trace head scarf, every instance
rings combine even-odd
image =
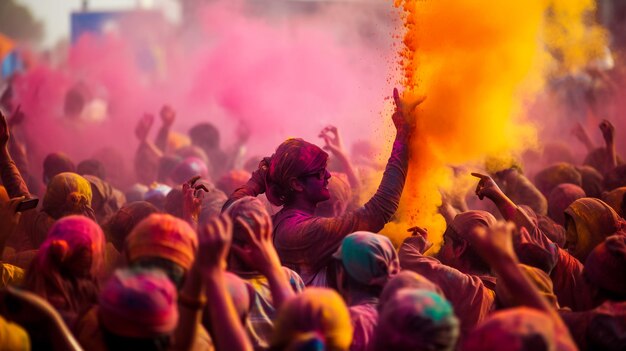
[[[52,178],[47,187],[42,204],[42,210],[55,219],[61,218],[66,215],[79,214],[95,219],[95,216],[91,208],[92,194],[91,185],[86,179],[75,173],[66,172],[58,174]]]
[[[560,184],[551,191],[548,200],[548,215],[557,223],[561,225],[565,225],[565,218],[564,211],[571,203],[578,199],[586,196],[582,188],[576,185],[568,183]]]
[[[454,233],[447,232],[458,239],[466,240],[468,234],[473,227],[477,225],[482,225],[486,227],[490,227],[496,223],[497,221],[493,215],[486,211],[474,210],[459,213],[449,225]]]
[[[614,235],[607,238],[590,253],[585,262],[584,271],[586,276],[591,283],[604,290],[611,292],[620,296],[626,296],[626,235]]]
[[[379,311],[383,309],[384,307],[393,297],[399,290],[407,288],[414,289],[420,289],[434,292],[444,297],[444,294],[440,287],[423,276],[412,271],[407,270],[403,270],[387,282],[380,296],[378,306]]]
[[[390,240],[385,236],[368,232],[360,231],[348,235],[343,240],[340,246],[334,254],[333,257],[341,261],[346,272],[351,278],[360,283],[366,285],[383,287],[387,282],[391,278],[401,270],[397,253]]]
[[[328,154],[315,145],[298,138],[293,138],[285,141],[280,145],[272,156],[269,165],[269,169],[266,181],[266,194],[269,201],[276,206],[282,206],[287,201],[291,191],[290,179],[296,177],[325,168],[328,160]]]
[[[274,332],[271,338],[271,350],[297,350],[296,345],[302,345],[313,342],[324,346],[323,350],[347,351],[351,345],[353,332],[348,309],[339,294],[333,290],[322,288],[309,288],[285,302],[278,312]]]
[[[98,280],[102,275],[104,270],[104,249],[105,245],[104,236],[99,226],[92,220],[82,216],[73,216],[64,217],[56,222],[49,230],[47,239],[42,244],[26,273],[24,284],[25,288],[44,298],[60,312],[68,325],[72,325],[79,314],[97,302]]]
[[[225,193],[230,195],[238,188],[246,184],[251,177],[251,173],[244,170],[232,170],[225,174],[217,181],[216,186]]]
[[[518,264],[518,265],[524,273],[531,281],[535,287],[539,290],[540,294],[549,301],[549,303],[557,309],[559,308],[558,302],[553,290],[553,284],[549,275],[542,270],[534,267],[523,264]],[[506,307],[514,307],[518,305],[512,298],[510,293],[503,284],[496,284],[496,295],[499,301]]]
[[[140,258],[147,257],[155,257],[167,259],[179,265],[185,269],[190,269],[193,263],[198,244],[197,234],[188,223],[182,220],[167,214],[152,214],[136,225],[126,240],[126,251],[129,262],[131,263]]]
[[[74,164],[68,156],[62,153],[51,153],[46,156],[43,163],[44,175],[44,182],[47,183],[51,179],[58,174],[65,172],[76,172],[76,168]]]
[[[123,244],[127,237],[135,226],[142,220],[152,214],[158,212],[158,209],[153,205],[144,201],[137,201],[126,204],[111,217],[105,227],[110,240],[120,252],[123,248]]]
[[[571,230],[567,231],[566,247],[571,254],[582,262],[584,262],[588,254],[607,237],[621,230],[623,225],[623,221],[611,207],[599,199],[589,198],[583,198],[575,201],[566,209],[565,213],[568,217],[567,221],[571,220],[573,223],[566,224],[566,230],[569,225],[575,224],[576,228],[575,233],[575,237],[571,234]]]
[[[556,350],[556,336],[554,332],[554,324],[550,317],[543,312],[533,309],[525,307],[519,307],[496,312],[489,316],[470,333],[464,341],[462,349],[469,351],[482,351],[499,350],[522,351]]]
[[[620,187],[604,194],[601,199],[614,209],[616,213],[623,218],[625,214],[624,214],[622,209],[623,205],[624,196],[626,193],[626,187]]]
[[[544,196],[548,197],[553,188],[563,183],[570,183],[578,186],[582,186],[582,177],[576,168],[570,164],[566,163],[559,163],[546,168],[535,175],[535,185]]]
[[[136,183],[126,190],[125,195],[127,202],[143,201],[145,199],[145,195],[149,190],[149,188],[142,184]]]
[[[27,351],[31,350],[31,344],[29,336],[27,332],[20,326],[6,320],[0,316],[0,339],[1,345],[3,350],[22,351]]]
[[[164,273],[157,271],[135,270],[117,270],[102,290],[99,301],[99,307],[100,321],[105,329],[116,335],[137,338],[150,338],[172,333],[178,322],[177,294],[176,289]]]
[[[603,192],[604,188],[603,182],[604,178],[596,169],[590,166],[581,166],[576,168],[581,175],[582,184],[581,186],[585,193],[589,197],[594,197],[599,198]]]
[[[206,179],[209,175],[209,171],[206,164],[200,159],[195,157],[187,157],[174,168],[170,174],[170,179],[177,184],[181,184],[187,181],[191,178],[195,176],[199,176]]]
[[[105,240],[104,235],[99,225],[92,220],[83,216],[73,215],[61,218],[50,228],[46,241],[42,244],[36,258],[39,268],[46,270],[46,266],[50,265],[50,269],[71,268],[66,265],[73,263],[72,257],[76,254],[82,254],[85,249],[91,254],[91,266],[89,270],[91,276],[98,276],[103,268]]]
[[[415,350],[454,350],[459,334],[460,324],[453,311],[451,304],[440,295],[432,291],[417,289],[403,289],[398,291],[384,307],[381,312],[378,323],[374,333],[375,350],[379,351],[388,350],[406,351]]]

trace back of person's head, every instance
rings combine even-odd
[[[393,297],[399,290],[408,288],[411,289],[420,289],[434,292],[442,296],[445,296],[440,287],[420,274],[408,270],[404,270],[400,272],[387,282],[380,296],[378,306],[378,310],[381,311],[388,302],[391,301]]]
[[[179,156],[163,155],[159,160],[158,170],[157,175],[157,182],[164,183],[170,183],[170,176],[175,168],[179,165],[182,160]]]
[[[488,228],[495,224],[496,220],[494,216],[488,212],[477,210],[473,210],[459,213],[448,226],[444,234],[446,238],[452,241],[452,246],[466,245],[466,249],[459,256],[454,259],[461,260],[470,265],[471,269],[476,273],[485,273],[490,271],[490,267],[471,246],[468,241],[468,237],[472,230],[477,226]]]
[[[342,215],[346,210],[352,198],[352,190],[345,174],[332,172],[328,183],[328,187],[330,194],[330,199],[319,203],[316,208],[315,213],[317,216],[326,217],[334,217]]]
[[[61,218],[63,216],[73,214],[94,215],[91,209],[92,191],[90,183],[83,177],[75,173],[66,172],[55,175],[48,184],[42,203],[42,210],[55,219]]]
[[[103,331],[105,342],[109,350],[130,350],[134,349],[149,350],[166,350],[169,342],[169,337],[175,329],[178,322],[177,294],[176,289],[164,273],[154,270],[136,270],[122,269],[115,272],[101,291],[98,310],[100,325]]]
[[[578,166],[577,169],[581,175],[582,184],[581,186],[585,193],[589,197],[594,197],[599,198],[604,190],[604,179],[603,175],[594,168],[590,166]]]
[[[576,185],[580,187],[582,184],[582,179],[581,175],[573,165],[566,163],[557,163],[542,170],[536,174],[534,183],[539,191],[545,196],[548,197],[553,189],[560,184],[569,183]]]
[[[548,197],[548,215],[557,223],[564,226],[565,220],[565,216],[564,212],[571,203],[578,199],[586,196],[584,190],[580,187],[576,185],[567,183],[557,185],[551,192]]]
[[[292,201],[294,191],[290,184],[293,178],[297,178],[312,172],[322,171],[326,167],[328,159],[328,154],[317,146],[298,138],[292,138],[286,140],[279,146],[271,157],[266,182],[266,196],[271,203],[277,206],[281,206]]]
[[[593,250],[588,256],[585,262],[584,269],[584,274],[589,282],[600,291],[602,297],[607,298],[612,300],[623,301],[626,297],[626,235],[620,234],[608,237]]]
[[[347,279],[340,283],[341,289],[346,288],[349,290],[365,290],[378,296],[387,282],[400,271],[400,265],[397,253],[390,240],[385,236],[369,232],[360,231],[350,234],[344,238],[340,246],[334,254],[333,257],[341,262],[341,266]]]
[[[46,156],[43,162],[43,181],[46,185],[55,175],[65,172],[76,172],[76,166],[68,156],[62,153],[51,153]]]
[[[201,160],[195,157],[188,157],[176,165],[170,174],[170,180],[175,184],[181,184],[187,181],[191,178],[195,176],[199,176],[206,179],[209,175],[209,171],[207,165]]]
[[[599,199],[591,198],[582,198],[575,201],[565,210],[566,224],[566,249],[581,262],[585,262],[588,254],[607,237],[623,230],[623,221],[609,205]]]
[[[189,131],[189,135],[191,139],[191,143],[202,148],[206,152],[210,150],[219,148],[220,142],[220,135],[219,131],[215,126],[210,123],[199,123],[192,127]]]
[[[380,311],[379,320],[374,332],[374,350],[378,351],[391,350],[403,351],[420,350],[454,350],[459,336],[459,322],[450,303],[438,293],[429,290],[405,288],[397,291]]]
[[[279,310],[275,323],[275,328],[270,341],[270,350],[299,350],[327,350],[348,351],[352,341],[353,331],[347,306],[338,293],[333,290],[313,287],[306,289],[301,293],[286,301]]]
[[[108,238],[118,251],[122,251],[126,238],[138,223],[152,214],[158,212],[158,209],[153,205],[144,201],[136,201],[125,204],[112,216],[104,227]]]
[[[164,210],[165,205],[167,196],[172,189],[169,185],[160,183],[154,183],[150,185],[147,191],[144,195],[144,200],[152,204],[161,211]]]
[[[144,201],[145,195],[148,191],[149,189],[148,187],[144,185],[139,183],[135,183],[124,192],[125,196],[127,200],[127,202]]]
[[[216,187],[225,193],[229,195],[233,193],[236,189],[246,184],[251,177],[251,173],[247,171],[243,170],[231,170],[222,176],[216,183]]]
[[[103,268],[105,239],[102,230],[99,225],[87,217],[75,215],[71,215],[62,218],[55,222],[48,232],[47,240],[42,244],[36,259],[40,268],[49,265],[73,275],[77,275],[80,273],[87,276],[98,276]]]
[[[92,175],[97,177],[103,180],[106,180],[106,171],[103,163],[98,160],[94,159],[87,159],[80,162],[77,166],[76,172],[82,176],[87,175]]]
[[[179,274],[171,275],[179,272],[183,274],[191,268],[194,261],[198,243],[197,235],[193,228],[185,221],[167,214],[159,214],[155,213],[150,215],[137,224],[126,239],[125,248],[126,256],[130,265],[135,266],[164,268],[175,283],[181,284]],[[174,264],[168,264],[164,267],[165,262]]]
[[[523,351],[546,351],[557,350],[556,343],[556,336],[554,330],[554,324],[550,317],[545,313],[534,309],[523,307],[519,307],[496,312],[490,315],[473,330],[464,340],[462,349],[469,351],[483,351],[500,350]]]
[[[607,191],[609,191],[617,188],[626,186],[626,165],[621,165],[616,167],[605,175],[604,182],[604,186]]]
[[[601,199],[611,207],[620,217],[624,218],[625,214],[623,210],[624,206],[624,198],[626,194],[626,186],[620,187],[608,192],[603,193]]]

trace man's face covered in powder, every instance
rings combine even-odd
[[[331,176],[330,171],[329,173],[325,167],[318,170],[302,175],[298,177],[302,183],[303,187],[303,191],[307,198],[312,202],[318,203],[319,202],[325,201],[330,199],[330,193],[328,188],[329,180]]]

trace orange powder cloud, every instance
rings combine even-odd
[[[546,50],[546,41],[556,42],[555,38],[562,38],[556,46],[565,53],[576,40],[566,27],[584,27],[581,17],[593,1],[583,0],[573,11],[564,0],[493,1],[483,0],[397,0],[395,5],[402,9],[405,33],[400,58],[405,101],[420,95],[427,95],[427,100],[414,112],[417,122],[416,133],[412,141],[410,169],[400,208],[397,215],[398,221],[387,226],[384,232],[397,242],[407,235],[406,229],[413,225],[428,227],[431,241],[438,243],[445,228],[445,221],[436,211],[442,200],[438,189],[465,191],[476,182],[468,176],[455,177],[449,166],[481,162],[488,156],[510,155],[536,144],[537,140],[535,129],[524,117],[524,103],[541,89],[548,66],[556,64]],[[581,53],[591,51],[577,48],[580,53],[566,54],[569,58],[567,70],[583,63],[588,57]],[[562,21],[546,23],[546,10],[551,6],[555,18],[567,18]],[[561,15],[565,9],[572,10],[566,15]]]

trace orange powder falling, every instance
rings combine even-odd
[[[410,169],[400,208],[397,215],[398,221],[389,224],[383,232],[391,237],[397,243],[405,236],[407,227],[417,225],[429,228],[429,239],[438,245],[445,227],[445,220],[436,210],[442,201],[438,189],[464,192],[477,182],[467,175],[454,176],[449,166],[482,162],[486,156],[497,156],[515,154],[536,143],[536,133],[532,125],[524,121],[523,102],[537,92],[543,82],[543,76],[553,61],[545,50],[545,40],[563,39],[554,45],[565,52],[570,48],[568,26],[583,27],[580,17],[584,9],[589,9],[589,1],[585,0],[574,5],[575,9],[564,16],[569,0],[492,1],[486,0],[396,0],[396,5],[402,9],[405,33],[401,55],[403,99],[409,101],[418,95],[427,95],[427,100],[414,112],[417,122],[416,133],[412,142]],[[566,19],[546,26],[546,11],[552,5],[555,18]],[[584,55],[573,52],[566,55],[572,62],[581,63]]]

